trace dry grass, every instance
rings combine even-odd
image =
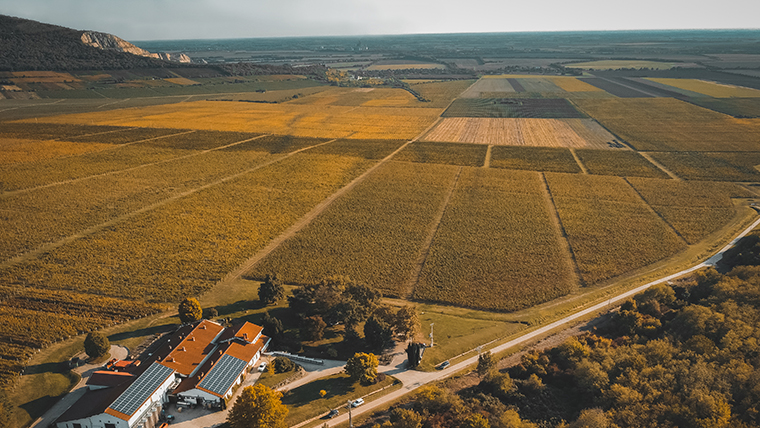
[[[473,143],[495,145],[586,148],[608,148],[607,142],[615,138],[591,120],[585,119],[532,119],[510,118],[445,118],[422,138],[427,141]],[[575,129],[581,130],[582,136]]]
[[[722,84],[715,82],[693,79],[663,78],[647,78],[647,80],[698,93],[712,97],[717,98],[748,97],[760,97],[760,90],[732,85]]]
[[[118,110],[107,112],[76,114],[45,118],[46,122],[76,124],[107,124],[128,126],[174,128],[186,128],[190,126],[197,129],[271,133],[275,134],[325,138],[392,139],[412,139],[433,122],[440,113],[439,109],[423,108],[400,108],[356,107],[325,105],[270,104],[200,101],[168,105]]]

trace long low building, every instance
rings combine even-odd
[[[140,359],[126,364],[111,364],[111,370],[95,371],[88,381],[88,389],[82,397],[55,421],[57,428],[153,428],[160,424],[163,409],[173,396],[182,401],[213,408],[224,408],[236,387],[242,383],[246,375],[254,366],[268,346],[270,339],[262,334],[262,327],[247,322],[228,328],[209,320],[203,320],[196,323],[183,325],[162,342],[157,349]]]

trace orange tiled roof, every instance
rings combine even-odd
[[[253,342],[259,334],[263,331],[263,327],[247,322],[246,322],[239,326],[236,330],[234,336],[242,338],[250,342]]]
[[[258,341],[252,344],[248,344],[244,345],[236,340],[229,343],[227,348],[224,353],[242,360],[248,362],[254,357],[256,353],[264,347],[268,339],[266,336],[261,336]]]
[[[173,348],[171,352],[166,357],[161,360],[161,364],[170,368],[183,375],[190,375],[214,347],[213,341],[216,336],[224,330],[224,327],[212,321],[207,320],[203,320],[177,344],[172,344]]]

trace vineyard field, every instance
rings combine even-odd
[[[667,174],[658,168],[638,153],[632,151],[594,150],[577,150],[576,153],[587,169],[590,174],[643,177],[662,178],[668,178]]]
[[[419,163],[433,163],[466,166],[482,166],[485,160],[487,149],[487,145],[481,145],[457,143],[415,142],[408,146],[394,157],[395,161],[405,161]]]
[[[352,156],[367,159],[379,160],[386,157],[405,143],[405,140],[349,140],[343,139],[313,149],[308,153],[317,154],[328,154],[346,156]]]
[[[432,108],[388,107],[360,107],[312,104],[301,105],[292,103],[272,104],[211,101],[196,101],[175,104],[89,113],[72,114],[45,118],[45,122],[63,124],[93,123],[101,125],[144,127],[179,128],[191,123],[194,129],[218,131],[256,132],[305,137],[373,139],[411,139],[433,123],[440,113],[440,109]],[[315,97],[305,97],[299,101],[320,101]]]
[[[576,100],[576,105],[624,140],[638,150],[651,151],[760,151],[760,121],[749,119],[735,119],[689,103],[669,98],[640,98],[638,99],[616,99]]]
[[[330,276],[343,275],[381,290],[385,295],[404,297],[408,296],[407,282],[437,210],[443,202],[456,175],[458,168],[450,166],[390,162],[372,173],[367,179],[337,201],[307,227],[285,243],[254,267],[248,276],[262,279],[267,273],[275,273],[289,283],[301,284],[318,282]]]
[[[498,99],[476,98],[461,98],[454,101],[450,107],[443,113],[441,117],[470,117],[493,118],[585,118],[588,116],[577,110],[567,99],[558,99],[544,98],[534,99],[508,98]]]
[[[682,179],[692,180],[741,181],[760,181],[760,172],[756,167],[760,162],[760,152],[726,152],[720,153],[698,152],[651,152],[650,156]]]
[[[279,234],[318,203],[367,169],[373,162],[356,158],[325,155],[311,155],[307,153],[299,154],[135,216],[131,219],[59,247],[37,257],[0,270],[0,283],[15,283],[19,281],[32,287],[69,290],[110,296],[162,301],[200,294]]]
[[[494,146],[492,151],[490,167],[495,168],[515,169],[524,170],[575,173],[581,172],[581,169],[568,149],[562,148],[524,147]]]
[[[588,148],[608,148],[608,143],[615,138],[591,119],[545,119],[471,118],[444,118],[421,139],[426,141],[454,142],[496,145]],[[583,128],[585,135],[581,135],[574,129]]]
[[[662,180],[638,178],[628,178],[629,182],[650,205],[658,213],[690,244],[694,244],[705,238],[711,233],[719,229],[733,219],[738,214],[730,198],[751,198],[756,196],[752,193],[732,183]]]
[[[736,118],[760,118],[760,98],[721,98],[701,97],[694,99],[690,99],[689,102],[711,110],[732,116]]]
[[[66,140],[71,138],[94,134],[102,134],[108,132],[121,131],[125,129],[124,127],[108,126],[78,125],[46,123],[26,122],[4,122],[2,127],[0,127],[0,138],[36,139],[37,140]]]
[[[424,98],[431,102],[424,104],[431,108],[446,108],[450,102],[456,98],[475,82],[474,80],[456,80],[454,81],[428,82],[410,84],[411,88],[418,93]]]
[[[576,287],[569,255],[563,253],[559,230],[551,220],[550,206],[542,188],[543,184],[539,174],[532,172],[466,168],[462,173],[437,232],[414,293],[414,298],[476,308],[510,311],[534,305],[567,294]]]
[[[102,151],[114,147],[110,144],[94,143],[78,143],[66,141],[18,139],[14,138],[0,138],[0,151],[2,155],[0,158],[0,165],[11,165],[32,162],[41,161],[63,157],[81,155],[87,153]]]
[[[645,266],[672,255],[684,249],[686,245],[658,215],[648,209],[644,202],[626,181],[617,177],[547,173],[546,177],[553,198],[583,279],[586,284],[595,284]]]
[[[677,88],[699,93],[710,97],[719,98],[744,97],[760,97],[760,90],[717,83],[708,81],[692,79],[662,78],[646,78],[649,80]]]

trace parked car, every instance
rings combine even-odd
[[[353,407],[357,407],[363,404],[364,404],[364,400],[361,398],[358,399],[353,401],[351,405]]]
[[[450,362],[449,361],[445,361],[439,365],[439,369],[444,370],[442,369],[446,369],[450,364]]]
[[[333,409],[329,411],[329,412],[326,416],[326,418],[330,419],[335,417],[339,415],[339,410],[337,409]]]
[[[268,363],[266,362],[268,361],[263,361],[258,367],[258,371],[260,372],[264,372],[266,369]]]

